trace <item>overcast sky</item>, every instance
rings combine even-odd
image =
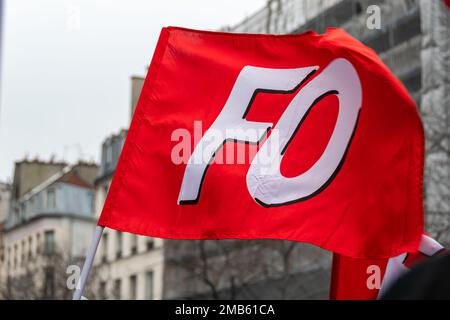
[[[214,30],[237,23],[264,5],[265,0],[190,0],[167,0],[163,1],[147,0],[110,1],[104,0],[7,0],[4,6],[3,24],[1,101],[0,118],[0,181],[12,177],[13,162],[25,157],[48,160],[53,153],[57,160],[75,161],[81,153],[84,160],[99,160],[100,145],[104,138],[128,126],[130,102],[130,75],[144,75],[151,58],[161,27],[172,25],[194,28]]]

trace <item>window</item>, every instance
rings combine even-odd
[[[102,243],[102,247],[101,262],[103,263],[107,262],[108,252],[108,234],[106,233],[104,233],[102,237],[103,237]]]
[[[45,269],[45,273],[44,290],[44,298],[47,299],[53,299],[54,297],[55,290],[54,275],[54,269],[50,267],[49,267]]]
[[[100,299],[105,300],[106,298],[106,283],[105,281],[101,281],[99,287],[99,295]]]
[[[24,202],[21,203],[21,208],[20,213],[18,219],[18,221],[19,223],[24,222],[26,214],[26,203]]]
[[[56,208],[56,202],[55,189],[53,188],[51,188],[47,190],[47,208],[52,209]]]
[[[12,260],[11,249],[12,248],[8,247],[7,259],[7,263],[8,269],[11,268]]]
[[[116,279],[114,282],[114,286],[113,290],[114,298],[117,299],[121,299],[121,279]]]
[[[17,267],[17,263],[18,247],[16,243],[14,246],[14,253],[13,253],[14,255],[13,268],[16,268]]]
[[[132,255],[137,254],[137,244],[138,240],[137,235],[132,234],[131,237],[131,253]]]
[[[40,234],[37,234],[36,239],[36,254],[39,254],[41,251],[41,243]]]
[[[112,144],[110,144],[106,146],[106,166],[109,167],[109,166],[112,162],[113,154]]]
[[[148,238],[147,241],[146,246],[147,244],[147,251],[150,251],[154,249],[154,239],[152,238]]]
[[[87,191],[87,198],[89,209],[89,213],[94,213],[95,211],[95,206],[94,195],[91,191]]]
[[[24,266],[26,257],[26,244],[25,240],[22,241],[21,252],[21,266]]]
[[[46,255],[50,255],[54,253],[55,245],[54,240],[54,231],[46,231],[44,235],[45,236],[44,243],[44,252]]]
[[[31,212],[35,211],[35,196],[34,196],[30,198],[28,206],[28,211]]]
[[[31,259],[32,257],[33,252],[32,251],[32,237],[30,236],[28,240],[28,258]]]
[[[357,2],[355,3],[354,4],[354,11],[356,14],[357,15],[361,14],[362,10],[362,6],[361,3]]]
[[[116,234],[116,259],[120,259],[122,256],[122,233],[119,231],[117,231]]]
[[[132,300],[136,300],[137,281],[137,279],[136,275],[131,275],[129,279],[129,299]]]
[[[146,274],[145,293],[145,299],[149,300],[153,300],[154,298],[153,294],[154,286],[153,272],[151,271],[147,271]]]

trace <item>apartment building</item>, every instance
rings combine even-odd
[[[8,183],[0,182],[0,225],[4,223],[6,219],[9,205],[9,201],[11,192],[11,185]]]
[[[10,201],[11,189],[11,185],[8,183],[0,182],[0,280],[2,277],[2,266],[4,262],[5,258],[5,253],[3,241],[3,236],[4,228],[8,212],[9,205]]]
[[[70,297],[70,291],[66,284],[66,270],[69,265],[79,263],[86,251],[93,233],[95,225],[94,208],[94,191],[93,184],[96,174],[97,168],[95,164],[81,162],[72,166],[65,166],[59,170],[54,170],[63,164],[47,163],[38,161],[30,162],[25,161],[16,163],[12,188],[14,192],[11,200],[3,234],[4,257],[1,265],[0,296],[7,299],[62,299]],[[33,184],[28,180],[33,178]],[[25,171],[28,175],[22,175]],[[40,176],[41,180],[35,177]]]

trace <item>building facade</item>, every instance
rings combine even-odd
[[[3,225],[7,217],[7,214],[8,210],[11,191],[11,185],[8,183],[0,182],[0,225]]]
[[[1,271],[5,258],[5,252],[3,240],[3,234],[9,207],[11,191],[11,186],[7,183],[0,182],[0,280],[2,276]]]
[[[162,299],[162,279],[164,263],[163,254],[163,240],[126,233],[106,228],[103,233],[95,260],[95,268],[99,271],[93,280],[100,298],[107,299]],[[120,132],[105,139],[101,148],[101,162],[95,185],[95,207],[96,217],[99,217],[111,183],[125,140],[127,131],[122,129]],[[143,78],[134,76],[131,80],[131,115],[133,115],[143,84]]]
[[[47,176],[40,173],[53,171],[55,164],[42,162],[36,163],[20,162],[16,164],[12,189],[18,192],[12,196],[3,234],[4,259],[0,267],[0,295],[6,299],[62,299],[70,297],[71,292],[66,284],[66,270],[69,265],[80,263],[87,249],[95,227],[94,206],[94,189],[93,185],[97,170],[97,165],[88,163],[81,163],[71,166],[66,166],[39,181],[36,176]],[[29,173],[34,180],[30,183],[26,175],[22,176],[23,171]],[[30,167],[38,171],[35,175]],[[30,189],[20,189],[25,185]]]
[[[222,28],[226,31],[244,33],[301,33],[311,29],[323,34],[328,27],[340,27],[376,51],[383,61],[403,83],[416,103],[422,116],[426,134],[426,163],[424,187],[427,229],[438,241],[448,245],[450,241],[449,129],[450,45],[450,12],[441,0],[268,0],[266,6],[235,26]],[[185,298],[280,299],[326,299],[328,295],[331,255],[323,250],[304,244],[276,241],[165,241],[164,297],[171,299]],[[380,28],[368,28],[367,20],[374,7],[379,10],[381,21]]]
[[[132,118],[137,105],[144,82],[144,78],[140,76],[132,76],[131,79],[131,104],[130,117]]]

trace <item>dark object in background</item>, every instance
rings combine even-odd
[[[381,299],[384,300],[450,300],[450,255],[448,254],[444,256],[433,257],[429,260],[418,265],[399,279],[386,293]]]

